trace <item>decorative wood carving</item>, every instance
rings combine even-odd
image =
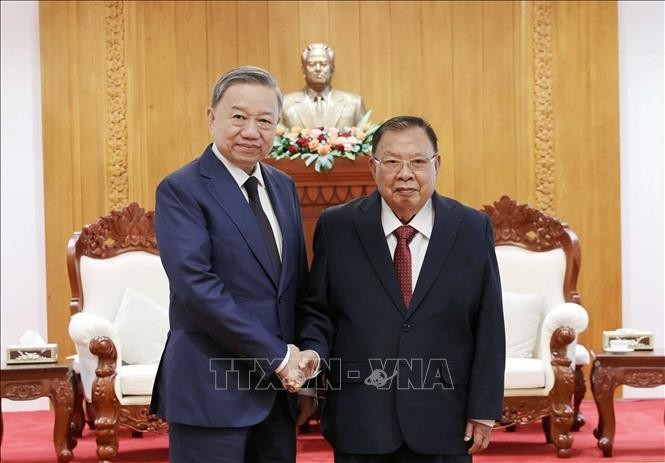
[[[45,390],[41,381],[35,381],[28,383],[11,384],[5,387],[3,397],[12,400],[30,400],[45,396]]]
[[[301,202],[301,206],[326,206],[343,203],[355,198],[371,193],[376,188],[375,185],[358,185],[338,183],[331,187],[327,187],[322,185],[297,187],[299,198]]]
[[[369,165],[369,158],[359,157],[354,161],[347,159],[337,159],[332,170],[326,173],[318,173],[312,168],[306,166],[302,160],[279,160],[267,159],[262,162],[276,167],[291,176],[295,183],[298,191],[301,204],[303,224],[308,257],[311,263],[313,254],[312,245],[315,226],[320,214],[325,208],[351,200],[373,192],[376,188],[376,184],[370,172]]]
[[[534,129],[534,141],[536,189],[536,205],[548,214],[555,214],[555,183],[554,142],[553,94],[552,90],[553,76],[553,5],[551,1],[535,1],[534,6]]]
[[[80,271],[80,260],[81,256],[96,258],[107,258],[131,251],[144,251],[158,256],[159,252],[153,227],[154,217],[154,211],[146,211],[134,202],[119,210],[114,210],[107,216],[100,217],[95,223],[84,227],[81,232],[75,232],[70,239],[68,246],[67,261],[72,297],[70,301],[70,314],[80,312],[83,304],[82,295],[82,287]]]
[[[545,416],[548,416],[550,412],[549,398],[545,396],[537,397],[521,397],[505,397],[504,400],[502,416],[500,428],[512,426],[516,424],[529,424]]]
[[[124,20],[123,1],[106,1],[104,5],[105,15],[106,69],[106,96],[107,114],[106,151],[107,155],[108,201],[109,208],[119,208],[128,201],[128,176],[126,102],[127,98],[126,91]]]
[[[562,248],[566,257],[566,269],[564,279],[564,300],[580,304],[580,298],[576,288],[580,262],[580,253],[579,244],[576,236],[565,223],[525,204],[519,204],[507,196],[503,196],[491,205],[483,206],[482,210],[492,221],[496,246],[509,245],[516,246],[535,252],[544,252]],[[577,336],[573,328],[563,326],[556,329],[550,338],[551,362],[554,375],[554,384],[548,397],[529,396],[509,397],[504,398],[504,409],[501,427],[532,422],[543,417],[549,418],[542,423],[547,434],[547,441],[554,444],[560,457],[569,457],[572,440],[570,433],[575,413],[571,405],[575,388],[575,377],[571,362],[567,355],[567,349]]]
[[[58,462],[69,462],[73,457],[72,449],[78,444],[71,430],[71,426],[74,402],[74,385],[71,368],[67,365],[59,364],[35,364],[3,367],[0,388],[2,392],[2,397],[12,400],[30,400],[42,397],[48,397],[53,405],[55,416],[53,431],[53,441]],[[0,425],[0,442],[2,438],[2,429]]]
[[[482,211],[491,218],[494,230],[495,246],[508,245],[518,246],[531,251],[544,252],[559,248],[563,249],[566,256],[566,273],[564,279],[564,297],[566,301],[581,304],[581,299],[577,290],[577,282],[581,261],[581,252],[576,234],[563,222],[525,204],[520,204],[505,195],[491,205],[484,205]]]
[[[646,369],[632,370],[628,370],[624,372],[623,384],[634,387],[642,388],[655,387],[665,383],[665,372],[662,370],[653,370],[645,368]]]
[[[550,345],[552,356],[551,363],[554,371],[555,381],[549,395],[551,407],[551,437],[554,444],[557,448],[558,457],[569,457],[573,441],[570,432],[573,423],[574,411],[571,402],[574,391],[574,373],[571,367],[571,360],[567,355],[567,348],[576,338],[575,330],[569,327],[559,327],[554,332],[551,338]]]
[[[133,406],[120,406],[120,415],[122,424],[128,426],[134,430],[142,432],[153,431],[158,431],[168,429],[168,425],[167,422],[157,415],[148,414],[149,406],[135,405]]]
[[[119,403],[116,397],[114,387],[116,374],[117,350],[110,338],[103,336],[97,336],[91,340],[89,346],[90,352],[99,358],[92,390],[92,402],[96,412],[95,426],[96,430],[97,454],[100,460],[109,461],[116,455],[118,446],[117,429],[119,410]]]
[[[571,429],[573,431],[578,431],[585,423],[584,417],[580,411],[581,403],[587,390],[583,369],[580,365],[576,365],[574,373],[575,377],[575,383],[573,407],[574,407],[574,420]]]
[[[613,405],[614,389],[619,385],[623,384],[635,387],[654,387],[665,384],[665,352],[661,349],[652,352],[642,351],[622,355],[606,354],[597,355],[592,351],[591,387],[599,416],[599,423],[592,433],[598,440],[598,446],[601,450],[604,457],[611,457],[612,455],[616,424]]]
[[[99,336],[92,339],[90,343],[90,352],[99,357],[98,366],[96,370],[96,377],[93,383],[92,400],[96,415],[95,422],[97,437],[97,453],[99,458],[103,460],[109,460],[116,455],[118,450],[117,429],[119,424],[125,425],[133,430],[141,432],[163,430],[168,428],[168,423],[156,415],[148,414],[148,405],[120,405],[115,393],[115,383],[117,360],[117,350],[111,339],[104,336]]]

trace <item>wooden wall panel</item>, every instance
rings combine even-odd
[[[517,170],[515,134],[512,128],[515,122],[515,106],[514,85],[515,73],[513,39],[513,2],[506,1],[482,2],[482,97],[483,103],[482,114],[483,140],[485,140],[482,159],[483,169],[487,174],[485,178],[485,187],[481,201],[484,205],[504,194],[516,197],[516,180],[522,173]]]
[[[455,182],[455,197],[468,204],[483,204],[487,172],[484,167],[484,140],[483,135],[485,131],[483,113],[483,31],[482,16],[483,4],[479,2],[452,2],[452,23],[454,102],[454,141],[455,147],[454,168],[456,179],[463,180]]]
[[[325,1],[298,1],[298,22],[293,24],[299,26],[299,40],[300,44],[298,51],[302,50],[307,44],[319,42],[328,43],[330,39],[329,30],[330,25],[329,6],[329,2]]]
[[[268,28],[268,9],[266,1],[255,1],[238,1],[237,18],[236,16],[238,38],[237,42],[238,48],[238,59],[240,65],[254,65],[268,69],[269,63]]]
[[[422,59],[427,65],[427,72],[422,73],[422,113],[435,128],[438,138],[439,152],[442,162],[438,178],[438,191],[448,196],[455,196],[454,131],[454,99],[452,21],[452,7],[451,2],[424,2],[421,7],[422,35]]]
[[[67,335],[69,289],[65,269],[65,246],[70,233],[103,214],[118,196],[153,208],[155,186],[169,172],[198,156],[209,139],[205,115],[212,87],[220,74],[241,63],[269,67],[287,94],[304,86],[299,54],[307,43],[322,41],[336,49],[335,87],[360,93],[377,122],[397,114],[414,113],[428,118],[439,135],[443,167],[438,180],[439,190],[477,208],[504,193],[537,207],[543,207],[568,222],[581,238],[583,257],[580,291],[591,318],[591,330],[581,338],[589,346],[599,348],[601,330],[620,326],[620,277],[617,23],[615,2],[502,1],[498,2],[235,1],[221,2],[44,2],[40,3],[45,184],[47,274],[50,340],[60,343],[63,355],[73,351]]]
[[[297,12],[298,2],[294,1],[282,2],[268,2],[269,30],[270,71],[277,79],[281,88],[294,90],[303,84],[302,72],[293,72],[301,68],[300,55],[297,51],[300,47],[297,31],[293,24],[294,13]]]
[[[420,4],[406,1],[392,1],[390,5],[390,11],[391,41],[383,45],[391,48],[391,96],[394,108],[399,108],[398,113],[422,115],[421,104],[422,95],[421,91],[423,74],[422,69],[422,44]]]
[[[620,214],[618,117],[618,80],[616,51],[618,46],[616,6],[602,2],[556,2],[555,14],[557,35],[555,54],[557,58],[554,78],[558,85],[555,92],[555,135],[557,180],[556,187],[556,213],[570,224],[571,228],[576,231],[582,244],[582,264],[580,276],[580,291],[583,303],[590,313],[590,329],[582,335],[582,340],[599,348],[600,333],[605,329],[621,326],[621,281],[619,268],[620,262]],[[603,269],[612,269],[607,274]]]
[[[361,59],[359,15],[359,6],[357,2],[341,1],[330,1],[329,6],[329,22],[330,28],[328,44],[335,50],[335,62],[336,70],[333,78],[338,88],[357,93],[361,92],[360,76],[363,65]]]
[[[361,75],[361,93],[367,110],[373,110],[372,119],[376,121],[384,120],[393,115],[392,99],[388,97],[392,92],[391,65],[391,51],[389,47],[390,39],[390,2],[384,1],[360,2],[360,39],[359,46],[362,50],[362,67],[356,71]]]

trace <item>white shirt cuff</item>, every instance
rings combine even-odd
[[[280,364],[275,370],[275,373],[279,374],[286,366],[289,360],[290,356],[290,350],[288,346],[287,347],[287,351],[285,356],[283,360]]]
[[[481,419],[472,419],[470,420],[487,426],[492,427],[493,427],[495,423],[495,420]]]

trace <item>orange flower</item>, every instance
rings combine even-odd
[[[326,155],[330,153],[331,151],[331,149],[329,145],[319,145],[317,149],[317,153],[320,155]]]

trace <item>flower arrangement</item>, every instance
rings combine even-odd
[[[298,127],[287,128],[281,125],[277,129],[273,147],[268,157],[275,159],[303,159],[307,166],[313,165],[316,172],[326,172],[332,169],[336,157],[341,157],[353,160],[359,155],[366,156],[370,154],[372,136],[379,125],[369,123],[370,110],[358,124],[358,126],[346,128],[341,131],[334,127],[329,128],[321,127],[309,129],[305,129]]]

